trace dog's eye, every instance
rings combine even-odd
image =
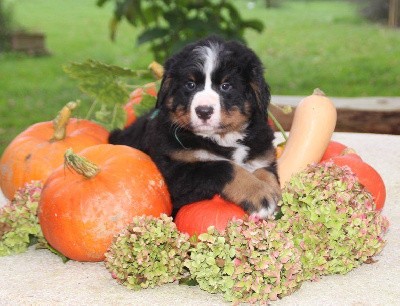
[[[193,91],[196,87],[196,83],[192,81],[188,81],[185,85],[185,86],[189,91]]]
[[[229,83],[225,83],[227,82],[223,83],[220,85],[220,90],[224,92],[225,92],[229,91],[232,87],[233,86]]]

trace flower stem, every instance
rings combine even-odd
[[[282,126],[276,118],[269,109],[268,111],[268,115],[274,123],[275,125],[281,133],[283,136],[286,142],[288,139],[288,137]]]

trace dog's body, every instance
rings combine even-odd
[[[183,205],[209,198],[216,194],[220,194],[226,199],[241,206],[248,212],[260,218],[267,218],[274,214],[280,195],[280,188],[277,174],[275,152],[272,142],[274,137],[273,132],[265,119],[270,96],[268,87],[263,77],[263,71],[261,63],[252,51],[237,42],[226,42],[218,38],[213,37],[188,46],[167,61],[160,91],[158,95],[156,109],[146,116],[139,118],[135,123],[124,130],[115,130],[110,137],[110,143],[128,145],[139,149],[149,154],[157,165],[167,182],[174,208],[174,214]]]

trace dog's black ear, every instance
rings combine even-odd
[[[267,114],[268,105],[269,105],[271,97],[269,87],[264,78],[263,74],[263,70],[262,65],[258,63],[250,67],[249,76],[249,89],[252,100],[255,102],[256,109],[263,114]]]
[[[164,71],[159,92],[157,98],[156,108],[161,108],[165,103],[171,89],[172,81],[172,71],[176,61],[175,57],[171,57],[165,62],[164,67]]]
[[[158,109],[162,107],[162,105],[165,105],[166,100],[169,94],[169,92],[171,88],[172,77],[164,72],[164,75],[161,84],[160,89],[158,93],[157,98],[156,108],[158,108]]]

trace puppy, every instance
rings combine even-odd
[[[216,194],[240,206],[250,214],[263,219],[273,216],[281,193],[277,172],[277,167],[273,142],[274,134],[267,122],[267,109],[270,98],[269,88],[264,79],[262,65],[259,59],[250,49],[235,41],[225,41],[216,37],[211,37],[189,45],[166,61],[164,74],[155,109],[125,129],[112,131],[109,139],[109,143],[129,145],[145,152],[151,156],[166,180],[173,204],[173,215],[185,204],[211,198]]]

